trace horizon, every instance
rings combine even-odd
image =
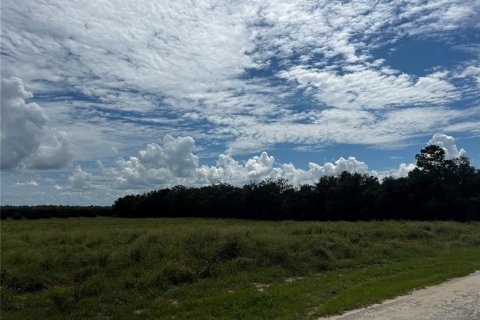
[[[386,176],[402,177],[415,167],[415,155],[428,144],[441,145],[449,159],[466,154],[474,167],[480,168],[480,2],[454,0],[378,3],[371,5],[369,1],[312,3],[300,0],[288,4],[249,1],[231,2],[212,1],[184,2],[115,1],[109,4],[65,2],[32,1],[3,1],[1,13],[1,108],[1,191],[2,205],[108,205],[121,196],[177,185],[198,186],[223,182],[236,185],[267,179],[285,178],[294,185],[314,182],[323,175],[334,175],[344,171]]]

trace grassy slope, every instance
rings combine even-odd
[[[152,219],[134,220],[110,218],[79,218],[29,221],[2,221],[2,297],[2,319],[136,319],[160,318],[191,319],[285,319],[308,318],[358,307],[403,293],[415,287],[436,283],[480,269],[480,223],[464,224],[448,222],[331,222],[272,222],[196,219]]]

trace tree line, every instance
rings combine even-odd
[[[480,220],[480,171],[471,166],[469,159],[463,156],[453,159],[446,159],[444,150],[435,144],[422,149],[416,156],[417,167],[404,178],[385,177],[380,183],[377,177],[365,174],[344,172],[337,176],[321,177],[316,184],[293,187],[286,179],[268,180],[239,187],[226,184],[218,184],[201,187],[192,187],[178,186],[153,191],[140,195],[130,195],[117,199],[112,207],[82,207],[48,206],[26,207],[1,207],[1,218],[32,218],[109,215],[130,218],[153,217],[199,217],[232,218],[271,220],[375,220],[392,219],[425,220],[456,220],[461,221]]]
[[[480,172],[470,165],[469,159],[463,156],[453,159],[446,159],[444,150],[434,144],[422,149],[416,156],[417,167],[404,178],[387,177],[380,183],[377,177],[363,174],[344,172],[337,176],[321,177],[315,185],[302,185],[295,188],[285,180],[268,180],[258,183],[251,183],[239,188],[228,184],[221,184],[202,187],[191,187],[179,186],[154,191],[141,195],[131,195],[118,199],[112,207],[113,214],[122,217],[206,217],[281,220],[285,219],[302,220],[362,220],[385,219],[442,220],[480,220]]]
[[[110,216],[112,216],[112,208],[108,206],[70,206],[48,205],[39,205],[37,206],[2,206],[0,209],[0,215],[1,219],[5,219],[9,218],[14,219],[22,219],[57,218],[80,217]]]

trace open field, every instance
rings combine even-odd
[[[358,307],[403,293],[413,288],[436,283],[480,269],[480,223],[428,222],[276,222],[211,219],[130,219],[108,218],[72,218],[68,219],[20,220],[4,220],[1,224],[2,251],[1,256],[1,297],[2,319],[217,319],[309,319]]]

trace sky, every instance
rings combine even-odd
[[[322,176],[348,171],[375,175],[381,179],[386,176],[402,177],[415,167],[415,154],[430,143],[443,147],[448,158],[466,155],[476,167],[480,167],[480,0],[309,1],[305,0],[271,1],[98,0],[2,0],[1,9],[1,203],[14,205],[27,204],[111,205],[118,197],[181,184],[192,186],[226,183],[241,185],[266,179],[286,178],[294,185],[316,182]]]

